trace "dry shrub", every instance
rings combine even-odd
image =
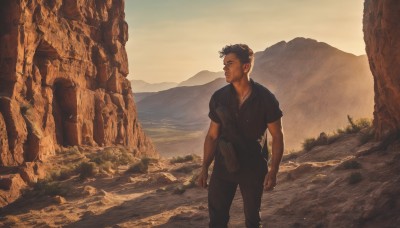
[[[99,173],[99,169],[96,163],[92,162],[83,162],[78,166],[77,171],[78,172],[81,179],[85,179],[89,177],[92,177]]]
[[[353,121],[352,117],[350,117],[349,115],[347,116],[349,124],[348,125],[345,129],[345,132],[348,133],[356,133],[360,131],[362,129],[367,128],[372,126],[372,122],[370,119],[364,118],[358,119],[355,121]]]
[[[66,196],[70,191],[71,187],[65,184],[58,182],[46,180],[40,180],[34,185],[33,190],[32,194],[42,196],[45,195],[50,196],[54,196],[58,195],[61,196]]]
[[[138,158],[135,158],[134,154],[127,150],[126,148],[122,147],[109,147],[102,150],[100,150],[93,154],[89,154],[88,156],[90,160],[90,162],[94,162],[97,166],[100,173],[114,173],[114,170],[117,170],[119,166],[124,165],[129,165],[134,164],[137,159]]]
[[[342,135],[348,134],[357,133],[361,131],[362,129],[371,128],[372,124],[372,120],[367,118],[361,118],[354,121],[349,115],[347,116],[348,120],[348,125],[343,129],[337,129],[335,133],[328,135],[322,132],[318,138],[308,138],[304,140],[303,145],[302,143],[304,151],[309,151],[316,146],[324,145],[328,145],[333,143],[339,139]],[[368,133],[360,139],[361,143],[364,143],[370,140],[373,135],[373,131],[372,133]]]
[[[171,164],[180,163],[182,163],[192,161],[199,160],[200,158],[199,156],[192,154],[191,155],[187,155],[183,157],[179,156],[177,157],[173,157],[170,161]]]
[[[136,160],[133,154],[131,153],[126,149],[122,147],[109,147],[102,150],[100,150],[95,153],[91,155],[88,155],[90,159],[90,161],[94,162],[100,165],[107,162],[111,162],[113,164],[114,168],[121,165],[127,165],[132,164]]]
[[[151,159],[146,157],[144,158],[143,158],[139,161],[130,166],[126,172],[129,173],[147,173],[149,164],[153,160]]]

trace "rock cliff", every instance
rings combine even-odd
[[[364,4],[364,15],[363,24],[364,38],[366,45],[366,50],[370,63],[370,67],[374,77],[375,100],[374,117],[374,124],[377,131],[377,137],[381,139],[394,133],[397,133],[400,129],[400,55],[398,51],[400,47],[400,2],[395,0],[378,1],[366,0]]]
[[[86,145],[95,146],[123,145],[132,149],[136,155],[157,156],[151,141],[145,136],[136,118],[136,109],[130,83],[126,78],[129,72],[125,44],[128,39],[128,26],[124,18],[124,0],[12,0],[0,2],[0,168],[20,166],[30,162],[45,161],[60,146]]]

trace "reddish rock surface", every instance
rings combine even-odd
[[[1,113],[0,114],[0,166],[6,166],[12,164],[13,162],[12,156],[10,152],[9,153],[8,139],[6,127],[4,119]]]
[[[137,121],[136,109],[130,83],[126,78],[129,72],[125,44],[128,38],[128,26],[124,18],[124,0],[106,0],[102,1],[92,0],[52,0],[21,0],[19,1],[0,1],[0,167],[8,167],[21,166],[19,177],[28,182],[34,182],[39,175],[32,171],[34,164],[29,162],[45,161],[60,146],[70,146],[81,145],[98,146],[123,145],[129,147],[138,156],[144,155],[152,157],[158,156],[151,141],[146,137]]]
[[[399,52],[400,46],[400,1],[394,0],[376,1],[370,0],[366,0],[364,4],[364,15],[363,24],[364,38],[366,45],[366,50],[370,63],[370,67],[374,77],[375,87],[375,97],[374,124],[377,131],[377,138],[383,138],[400,130],[400,56]]]
[[[21,191],[25,186],[26,188],[26,184],[21,177],[20,174],[11,174],[7,175],[4,175],[0,176],[0,207],[4,206],[12,202],[18,198],[21,194]]]
[[[46,177],[46,172],[43,166],[43,164],[39,163],[31,162],[27,162],[20,166],[18,171],[21,177],[26,183],[31,184],[35,183],[39,180],[37,179],[42,179]]]
[[[129,72],[125,44],[128,38],[128,26],[124,19],[124,0],[93,1],[71,0],[66,4],[63,0],[46,1],[42,0],[22,1],[1,1],[0,6],[0,37],[1,41],[0,54],[0,132],[1,136],[0,147],[0,165],[11,166],[38,160],[45,160],[47,156],[53,154],[57,146],[88,145],[111,145],[120,144],[137,149],[138,154],[156,155],[152,144],[146,137],[137,121],[136,110],[130,84],[126,77]]]

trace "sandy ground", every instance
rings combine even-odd
[[[265,193],[262,202],[262,219],[264,227],[400,227],[400,200],[397,199],[400,192],[400,143],[394,142],[385,149],[370,150],[379,144],[372,141],[361,146],[357,135],[345,135],[331,145],[319,146],[307,152],[303,151],[286,157],[283,162],[278,177],[278,184],[274,191]],[[150,163],[149,172],[144,174],[124,173],[123,166],[117,174],[98,176],[83,181],[76,178],[71,178],[62,182],[71,189],[65,197],[53,196],[26,196],[0,211],[0,227],[208,227],[207,190],[194,186],[193,181],[200,167],[200,160],[172,164],[167,158]],[[230,227],[245,227],[242,203],[242,199],[238,190],[231,209]]]

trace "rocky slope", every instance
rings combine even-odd
[[[398,52],[400,45],[400,33],[399,24],[400,16],[399,12],[400,8],[400,2],[395,0],[381,1],[376,1],[366,0],[364,4],[364,13],[363,24],[364,38],[366,45],[366,50],[373,75],[375,84],[375,99],[374,120],[378,138],[384,138],[400,131],[400,64],[400,56]]]
[[[126,77],[129,73],[125,45],[128,38],[128,26],[124,19],[124,0],[90,1],[73,0],[69,1],[56,0],[52,1],[38,0],[30,1],[23,0],[19,1],[0,1],[0,128],[0,168],[8,167],[25,166],[30,162],[45,161],[61,146],[86,145],[108,146],[118,144],[132,148],[137,155],[157,156],[152,144],[144,134],[136,117],[136,110],[130,84]],[[4,191],[14,188],[12,183],[21,178],[28,182],[32,180],[19,173],[7,177],[1,176],[0,195],[7,201],[11,200]],[[32,168],[31,174],[38,174]]]
[[[331,145],[319,145],[308,151],[299,152],[285,157],[278,175],[278,184],[274,191],[264,193],[262,201],[262,220],[264,227],[280,227],[284,228],[303,227],[399,227],[400,204],[398,198],[400,191],[400,180],[398,176],[400,169],[400,142],[396,141],[384,149],[379,142],[361,140],[369,130],[365,129],[357,133],[340,135]],[[0,211],[0,226],[11,227],[49,226],[80,227],[208,227],[207,191],[196,186],[193,183],[201,166],[200,159],[190,159],[154,160],[150,161],[148,172],[142,173],[125,173],[126,167],[121,166],[117,171],[106,175],[102,174],[83,180],[73,176],[58,183],[61,185],[43,185],[13,204]],[[242,198],[238,189],[232,205],[230,227],[244,227],[244,220]],[[75,157],[89,152],[82,151],[78,152],[66,151],[58,155],[53,161],[73,161]]]

